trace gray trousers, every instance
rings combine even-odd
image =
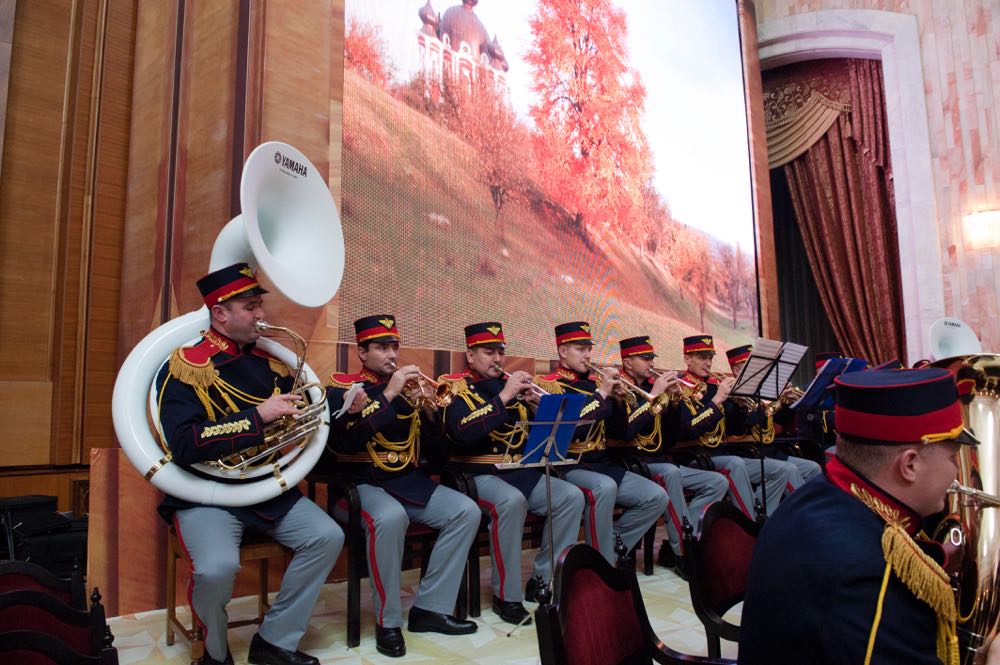
[[[279,592],[266,614],[258,632],[264,640],[283,649],[294,651],[305,632],[319,592],[342,549],[344,538],[343,530],[325,512],[304,496],[265,533],[295,552],[283,576]],[[192,589],[191,600],[194,611],[205,626],[207,651],[212,658],[223,662],[228,652],[226,606],[231,598],[235,577],[240,567],[239,547],[245,528],[242,522],[225,510],[214,507],[196,507],[175,512],[175,524],[180,538],[192,561]]]
[[[821,474],[822,470],[821,466],[814,461],[790,455],[785,461],[788,466],[788,482],[786,488],[786,493],[789,493],[814,477]]]
[[[682,541],[683,535],[682,531],[683,519],[687,518],[693,529],[696,537],[700,534],[701,520],[705,511],[710,504],[720,501],[725,497],[729,489],[729,483],[722,473],[683,466],[679,467],[670,463],[663,462],[647,464],[651,474],[662,479],[670,501],[664,516],[669,544],[676,555],[683,554]],[[685,499],[685,490],[694,494],[689,504]]]
[[[489,532],[492,560],[492,587],[495,596],[502,601],[523,602],[523,590],[521,582],[521,570],[522,534],[527,512],[548,517],[545,522],[540,549],[535,557],[533,575],[542,577],[548,583],[552,578],[551,557],[558,557],[563,550],[577,541],[584,504],[583,493],[572,484],[555,477],[551,477],[551,515],[547,505],[546,483],[544,477],[538,482],[526,500],[522,492],[495,475],[482,474],[474,477],[480,504],[490,512]],[[553,549],[549,549],[549,533],[551,529]]]
[[[626,472],[619,486],[610,476],[585,469],[576,468],[566,472],[566,479],[583,490],[586,501],[583,515],[585,542],[599,551],[610,563],[615,564],[614,531],[620,535],[626,548],[630,551],[665,510],[669,501],[666,491],[656,483],[632,472]],[[613,528],[613,511],[616,504],[627,508]]]
[[[399,501],[382,488],[374,485],[361,484],[357,487],[360,496],[362,524],[365,532],[370,585],[373,591],[376,619],[379,626],[395,629],[403,625],[400,594],[400,577],[406,531],[411,521],[426,525],[439,532],[430,556],[425,574],[421,580],[413,605],[435,613],[453,614],[469,549],[479,527],[482,514],[480,508],[465,495],[443,486],[436,487],[425,507]]]
[[[760,460],[755,458],[745,458],[733,455],[712,455],[711,459],[716,469],[726,475],[730,485],[731,497],[736,506],[742,510],[751,520],[756,518],[753,501],[754,496],[763,503],[762,493],[766,491],[767,515],[772,515],[785,491],[785,486],[788,481],[788,465],[778,460],[764,458],[764,476],[762,480]],[[752,487],[757,486],[756,492]]]

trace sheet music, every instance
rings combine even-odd
[[[333,415],[333,419],[337,419],[347,412],[353,403],[357,395],[364,390],[364,384],[361,382],[354,382],[350,387],[344,396],[343,406]]]
[[[791,377],[809,347],[797,344],[755,337],[752,353],[742,369],[731,394],[772,400],[777,399],[789,382]]]

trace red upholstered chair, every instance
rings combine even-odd
[[[94,658],[103,663],[117,663],[117,653],[112,645],[113,637],[107,624],[99,593],[95,589],[90,610],[85,611],[73,609],[48,593],[35,590],[8,591],[0,594],[0,635],[19,634],[24,638],[29,638],[31,633],[36,633],[57,644],[56,649],[65,648],[77,656]],[[21,660],[6,660],[2,662],[26,662],[39,660],[47,662],[38,654],[24,656]],[[30,638],[24,644],[45,641],[40,638]],[[18,642],[7,640],[12,647],[18,647]]]
[[[709,656],[718,657],[721,651],[720,637],[734,642],[739,640],[739,627],[723,619],[723,615],[744,598],[752,553],[757,541],[760,525],[750,520],[739,510],[726,501],[710,505],[705,514],[700,539],[687,538],[685,547],[689,557],[689,587],[693,608],[706,629]]]
[[[70,607],[80,610],[86,610],[86,592],[82,574],[76,571],[69,579],[57,577],[47,569],[34,563],[21,561],[2,561],[0,565],[0,593],[18,590],[34,590],[44,592],[54,596]]]
[[[104,661],[101,657],[81,655],[68,646],[63,641],[41,632],[20,630],[0,633],[0,662],[21,665],[77,665],[108,665],[108,663],[117,663],[117,658],[113,661]]]
[[[735,661],[681,654],[667,647],[655,634],[650,626],[635,574],[620,551],[618,568],[611,567],[598,552],[589,546],[578,544],[565,550],[560,557],[555,574],[554,603],[540,603],[535,615],[541,665],[626,665],[655,662],[676,665],[684,663],[700,663],[706,665],[730,664]]]

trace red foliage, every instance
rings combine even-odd
[[[350,67],[356,70],[369,80],[383,89],[387,89],[392,78],[393,68],[388,56],[386,44],[381,35],[381,27],[376,25],[356,20],[352,20],[348,26],[344,39],[345,63]]]
[[[561,203],[574,213],[582,231],[618,230],[637,242],[644,242],[643,190],[652,175],[651,153],[639,123],[647,94],[637,72],[628,66],[626,15],[607,0],[539,0],[537,13],[528,19],[535,41],[524,58],[533,70],[532,88],[539,101],[530,111],[538,129],[535,146],[539,163],[544,164],[542,185],[551,193],[557,193]]]

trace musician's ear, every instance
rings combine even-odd
[[[560,359],[567,359],[568,349],[567,345],[563,344],[564,345],[559,345],[557,350]]]
[[[894,465],[899,476],[908,483],[914,483],[918,480],[919,472],[919,449],[907,446],[902,448],[894,461]]]
[[[221,324],[225,324],[229,317],[229,305],[227,301],[226,303],[218,303],[211,306],[210,314],[213,321],[217,321]]]

